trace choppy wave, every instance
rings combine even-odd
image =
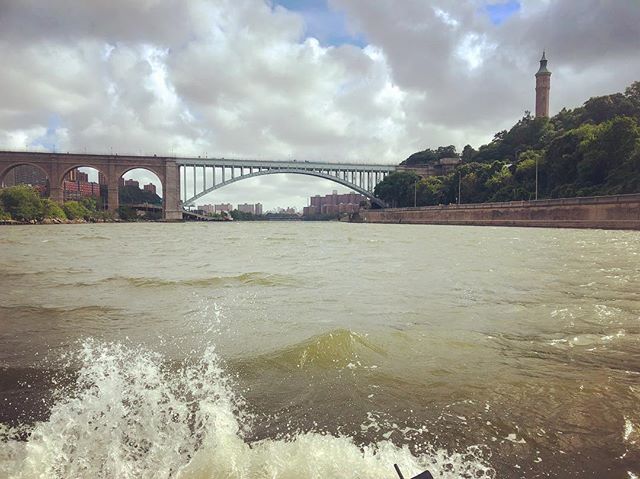
[[[159,354],[115,344],[106,344],[90,340],[84,342],[78,355],[82,365],[75,384],[58,392],[58,399],[48,420],[32,426],[27,441],[16,441],[10,431],[0,431],[0,475],[15,478],[112,478],[149,478],[166,477],[189,478],[269,478],[276,479],[393,477],[392,463],[398,463],[408,476],[428,468],[443,478],[474,477],[495,477],[479,448],[469,448],[458,454],[428,447],[419,455],[412,454],[407,447],[400,447],[388,441],[358,447],[349,437],[314,432],[292,433],[281,439],[265,439],[253,443],[246,441],[252,419],[243,413],[243,401],[235,392],[213,349],[208,348],[199,359],[173,368]]]
[[[280,286],[289,286],[294,284],[294,279],[286,275],[270,274],[259,272],[250,272],[238,275],[228,276],[217,276],[201,278],[181,279],[166,279],[154,277],[144,277],[112,276],[93,282],[77,282],[66,286],[83,287],[91,287],[102,284],[120,284],[140,288],[154,288],[184,286],[187,287],[232,287],[242,285],[247,285],[271,287]]]
[[[83,235],[77,237],[76,240],[88,241],[101,240],[111,240],[113,239],[106,236],[98,235]]]
[[[366,359],[376,355],[386,355],[385,350],[371,341],[364,335],[344,329],[338,329],[311,338],[304,341],[270,353],[251,359],[252,367],[256,367],[260,364],[268,364],[283,368],[299,368],[303,369],[313,367],[322,369],[366,366]]]

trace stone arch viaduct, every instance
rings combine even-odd
[[[162,184],[164,218],[168,220],[182,220],[183,205],[193,205],[195,200],[215,190],[243,179],[270,174],[283,173],[308,175],[327,179],[346,186],[367,197],[380,206],[385,206],[373,193],[374,186],[395,170],[395,166],[378,164],[334,163],[297,161],[267,161],[215,158],[207,159],[146,156],[108,155],[61,153],[0,151],[0,186],[4,181],[7,173],[17,166],[29,165],[42,169],[49,181],[49,195],[54,200],[60,202],[64,200],[63,181],[68,172],[75,168],[84,167],[94,168],[104,175],[108,189],[107,209],[115,212],[119,206],[119,179],[131,169],[143,168],[156,174]]]

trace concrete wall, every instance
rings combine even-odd
[[[640,194],[600,197],[589,197],[547,200],[458,205],[449,205],[426,207],[360,211],[360,216],[363,222],[380,223],[437,224],[466,225],[537,227],[579,228],[623,229],[640,230]]]

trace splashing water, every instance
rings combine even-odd
[[[389,478],[394,477],[393,463],[398,463],[408,476],[429,468],[437,478],[494,477],[494,471],[486,465],[479,448],[470,448],[463,453],[452,454],[431,448],[416,458],[407,447],[399,447],[386,440],[360,448],[349,438],[314,432],[292,433],[285,439],[265,439],[251,444],[245,439],[252,419],[243,413],[243,400],[234,393],[213,348],[207,348],[197,361],[190,361],[179,367],[169,367],[159,354],[122,345],[86,340],[75,358],[80,361],[81,368],[74,384],[61,390],[48,420],[32,427],[26,442],[16,440],[10,431],[1,431],[0,475],[15,478],[221,478]]]

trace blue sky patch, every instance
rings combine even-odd
[[[487,4],[484,8],[485,13],[489,16],[493,24],[500,25],[513,15],[520,11],[521,5],[518,0],[508,0],[503,2]]]
[[[314,37],[323,45],[337,46],[345,44],[351,44],[362,48],[368,44],[362,35],[351,33],[348,27],[346,19],[344,14],[331,8],[328,4],[326,0],[273,0],[274,5],[279,5],[293,12],[300,14],[304,18],[306,27],[305,37]]]
[[[49,118],[46,133],[42,136],[35,139],[28,146],[40,146],[44,148],[49,151],[56,152],[56,147],[60,145],[58,145],[57,131],[62,125],[62,120],[58,114],[52,114]]]

